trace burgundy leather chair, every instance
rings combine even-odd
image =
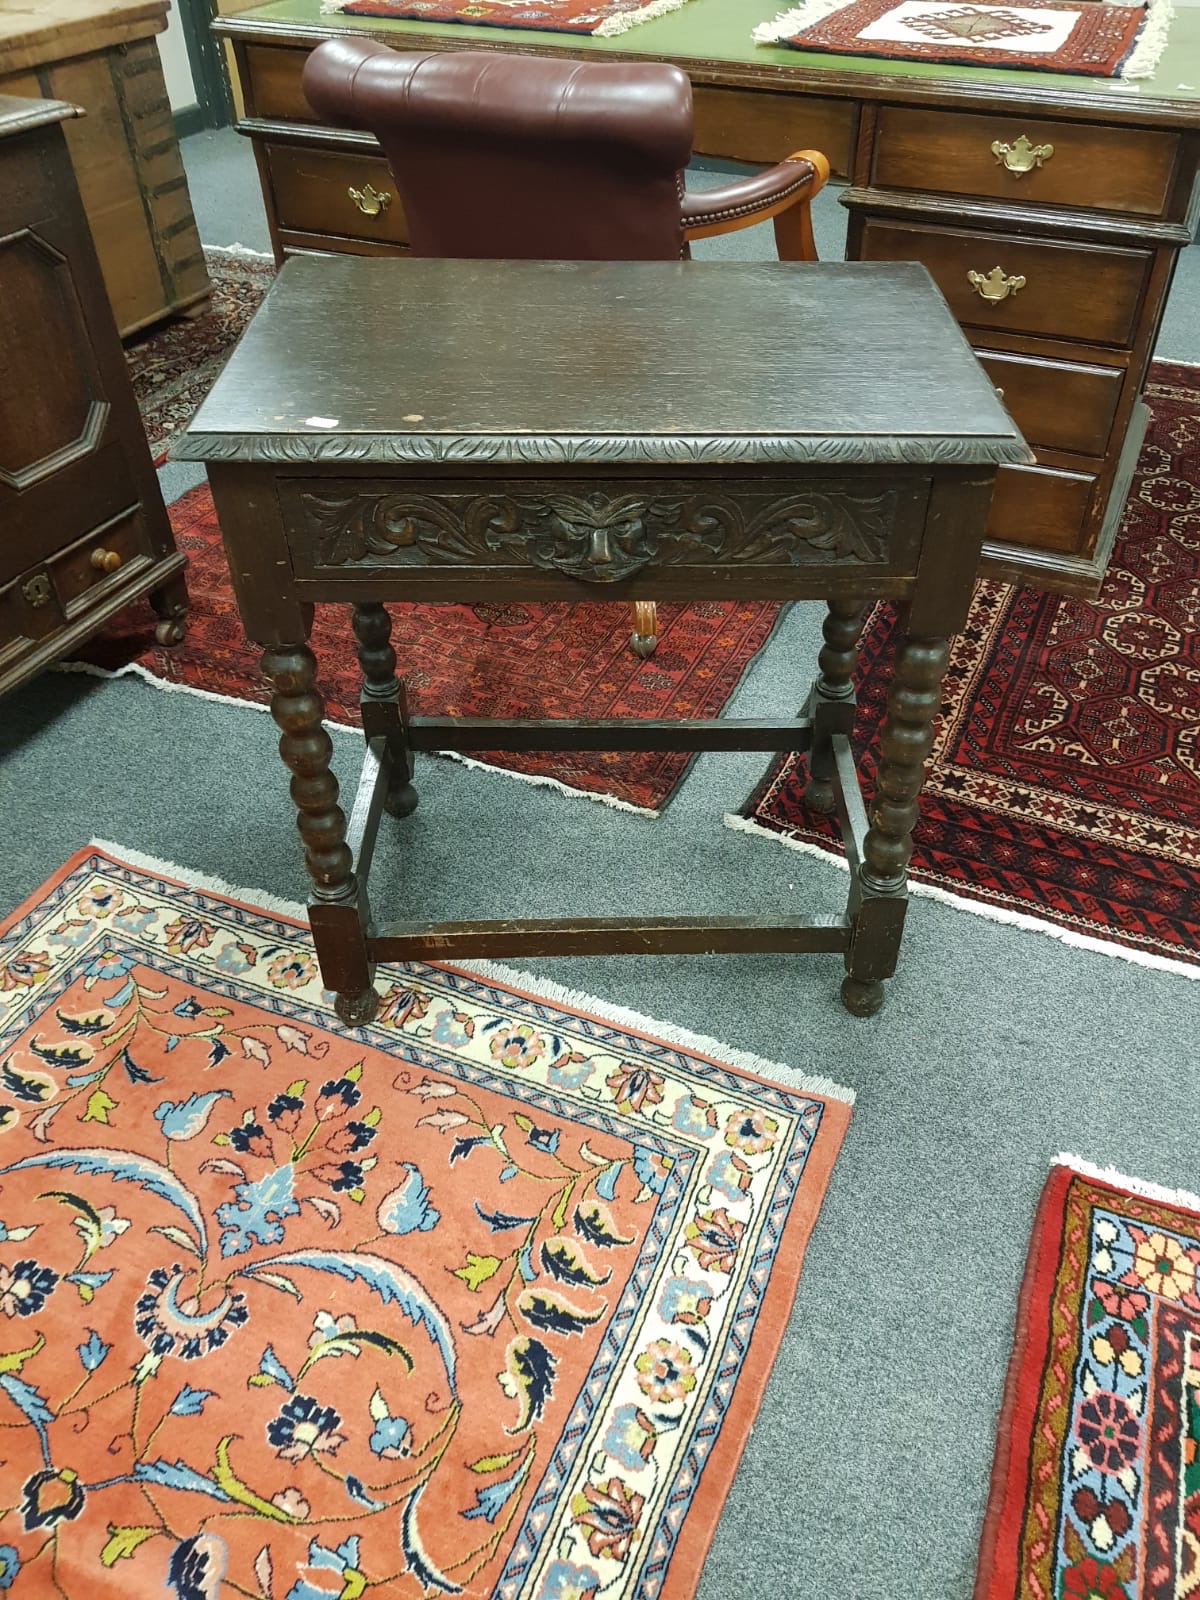
[[[762,172],[701,193],[686,194],[682,175],[692,155],[692,91],[686,73],[671,64],[581,62],[486,51],[400,53],[376,42],[339,37],[313,50],[303,71],[303,93],[322,121],[374,132],[389,160],[414,253],[425,256],[501,259],[678,259],[689,255],[689,242],[773,219],[778,254],[782,260],[816,260],[809,206],[830,173],[828,161],[817,152],[802,151]],[[657,626],[654,602],[634,602],[633,649],[647,657],[656,646]]]

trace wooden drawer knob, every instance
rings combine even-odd
[[[995,266],[987,275],[973,270],[968,271],[968,280],[980,297],[991,303],[999,303],[1018,291],[1026,285],[1026,277],[1019,275],[1009,276],[1004,273],[1001,267]]]
[[[370,217],[376,217],[384,211],[392,199],[390,192],[379,192],[368,182],[361,190],[350,185],[348,192],[349,196],[363,215]]]
[[[122,563],[122,558],[119,552],[99,547],[92,552],[90,560],[91,566],[98,571],[106,574],[114,572],[119,569]]]
[[[990,148],[998,163],[1015,176],[1019,177],[1041,166],[1054,155],[1054,146],[1050,144],[1035,145],[1023,134],[1010,144],[1000,140],[993,141]]]

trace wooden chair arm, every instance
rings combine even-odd
[[[686,194],[681,207],[686,240],[692,240],[726,234],[773,218],[780,260],[816,259],[808,205],[829,179],[830,161],[818,151],[797,151],[771,168],[719,188]]]

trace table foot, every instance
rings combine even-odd
[[[362,1027],[371,1023],[377,1014],[380,1006],[380,996],[373,986],[357,993],[336,993],[334,1000],[334,1009],[340,1020],[349,1027]]]
[[[159,619],[155,628],[155,639],[157,644],[164,647],[176,645],[184,639],[186,628],[185,617],[189,607],[189,599],[184,576],[181,572],[159,588],[150,591],[148,598]]]
[[[418,806],[419,796],[411,782],[402,782],[388,789],[383,802],[383,808],[390,815],[401,818],[412,814]]]
[[[846,1010],[857,1017],[869,1017],[879,1012],[884,1003],[885,996],[883,984],[880,980],[862,980],[849,975],[842,980],[841,991],[841,1000]]]
[[[808,810],[824,815],[829,815],[834,812],[836,803],[833,784],[825,779],[810,775],[802,795],[803,803]]]
[[[631,612],[633,623],[633,629],[630,642],[633,651],[640,659],[647,659],[655,652],[658,640],[657,606],[655,602],[638,602],[631,602]]]

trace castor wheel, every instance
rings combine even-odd
[[[158,645],[166,647],[177,645],[184,639],[186,630],[185,622],[180,618],[164,618],[157,623],[155,629],[155,639]]]
[[[858,1017],[869,1017],[879,1012],[883,1005],[885,996],[883,984],[880,980],[861,980],[846,974],[841,985],[841,999],[844,1006],[850,1013]]]
[[[406,817],[416,810],[419,802],[418,792],[410,782],[394,789],[389,789],[384,798],[383,809],[389,814],[395,817]]]
[[[832,814],[835,809],[835,795],[831,781],[810,775],[802,795],[803,804],[811,811],[824,815]]]
[[[363,1027],[373,1021],[379,1009],[381,999],[374,987],[370,987],[356,994],[340,992],[335,995],[334,1008],[339,1019],[349,1027]]]

